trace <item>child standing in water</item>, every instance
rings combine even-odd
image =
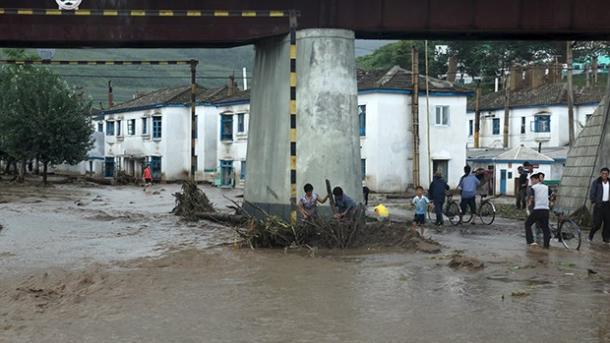
[[[422,186],[417,186],[416,191],[416,195],[413,199],[412,202],[415,208],[415,214],[413,224],[413,229],[416,230],[416,226],[420,226],[420,234],[423,238],[425,227],[424,227],[426,220],[426,212],[430,202],[428,198],[424,194],[424,190]]]

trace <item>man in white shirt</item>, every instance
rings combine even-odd
[[[532,230],[532,225],[535,223],[542,230],[544,239],[544,248],[548,249],[550,245],[550,240],[551,236],[549,226],[549,199],[548,195],[549,191],[547,186],[540,182],[540,174],[533,174],[530,178],[532,186],[529,191],[528,204],[531,212],[525,223],[526,241],[528,245],[533,246],[537,245],[534,241]]]
[[[593,223],[592,228],[589,234],[589,241],[593,240],[595,234],[600,228],[603,222],[602,238],[605,244],[610,243],[610,186],[609,177],[610,169],[606,168],[602,168],[600,172],[600,177],[594,180],[592,183],[589,195],[593,208]]]

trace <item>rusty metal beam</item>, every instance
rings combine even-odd
[[[355,30],[357,38],[384,38],[388,39],[409,38],[478,39],[551,39],[555,40],[610,39],[610,22],[607,18],[607,0],[310,0],[306,1],[292,0],[209,0],[204,2],[196,0],[83,0],[80,10],[90,10],[92,14],[82,11],[77,15],[57,15],[57,11],[43,11],[57,9],[53,0],[4,0],[0,6],[5,9],[26,9],[19,14],[0,9],[0,46],[95,47],[216,47],[248,44],[262,38],[289,33],[289,20],[262,15],[267,11],[300,11],[299,28],[342,28]],[[204,16],[166,15],[170,13],[185,13],[189,11],[227,12],[229,16]],[[110,11],[140,10],[137,15],[100,16],[95,14],[105,10]],[[242,12],[262,11],[256,16],[244,15]]]

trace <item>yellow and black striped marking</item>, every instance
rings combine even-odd
[[[298,15],[298,11],[270,10],[182,10],[162,9],[158,10],[142,9],[86,9],[70,10],[48,9],[16,8],[0,8],[0,15],[20,15],[53,16],[90,16],[113,17],[258,17],[267,18],[271,17],[280,18],[286,18],[293,14]]]
[[[122,61],[100,60],[26,60],[0,60],[0,64],[33,65],[188,65],[193,62],[189,60],[158,61]]]
[[[289,81],[290,91],[289,109],[290,119],[290,191],[291,213],[291,220],[296,221],[297,182],[297,100],[296,96],[297,92],[297,73],[296,66],[297,54],[296,31],[296,21],[291,16],[289,59],[290,57],[290,83]]]

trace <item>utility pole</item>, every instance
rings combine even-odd
[[[503,137],[503,147],[508,149],[509,145],[509,125],[510,103],[510,77],[507,75],[505,75],[505,89],[504,110],[504,114]],[[511,73],[516,71],[515,70],[511,70]]]
[[[196,97],[196,92],[197,88],[196,79],[196,69],[198,62],[197,60],[190,60],[191,80],[191,143],[191,179],[195,182],[195,175],[197,168],[196,141],[197,137]]]
[[[480,80],[478,80],[476,90],[475,107],[474,130],[474,147],[479,149],[480,145],[480,105],[481,89]]]
[[[572,41],[566,41],[566,52],[567,74],[567,83],[568,109],[569,131],[569,141],[571,147],[574,143],[575,139],[574,116],[574,104],[573,81],[573,62],[572,45]]]
[[[420,169],[419,134],[419,104],[418,100],[419,94],[419,73],[418,50],[414,45],[412,48],[412,96],[411,103],[412,123],[413,145],[413,185],[418,186],[420,182]]]

